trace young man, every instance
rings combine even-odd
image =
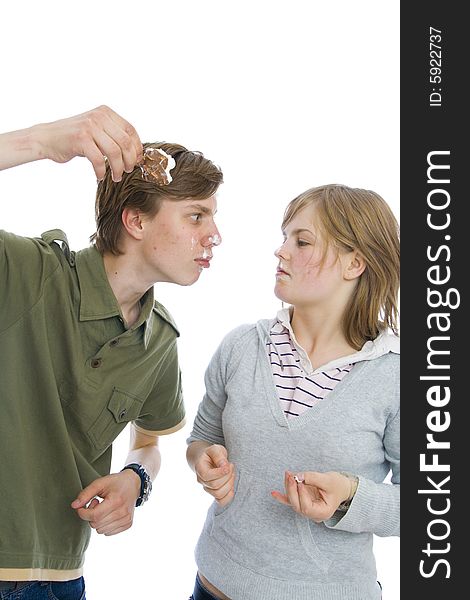
[[[70,250],[64,232],[52,230],[33,240],[0,231],[0,450],[2,458],[0,470],[0,597],[84,599],[82,567],[91,527],[105,535],[114,535],[131,527],[135,506],[146,500],[161,463],[157,437],[176,431],[185,423],[176,345],[178,333],[169,312],[153,298],[153,284],[162,281],[190,286],[210,264],[213,246],[221,242],[213,217],[216,211],[215,193],[223,178],[220,169],[202,155],[175,144],[142,145],[134,128],[108,107],[101,107],[79,116],[0,135],[0,170],[44,158],[63,163],[78,155],[90,159],[99,181],[96,202],[97,229],[90,247],[76,253]],[[110,475],[111,443],[128,423],[132,422],[130,451],[123,471]]]

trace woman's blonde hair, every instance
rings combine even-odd
[[[332,246],[339,250],[349,251],[357,250],[365,260],[366,268],[359,278],[357,285],[343,316],[343,331],[349,344],[359,350],[366,341],[374,339],[389,327],[396,335],[398,331],[398,301],[400,264],[399,227],[396,219],[390,208],[380,195],[372,191],[347,187],[343,185],[333,184],[309,189],[290,202],[285,211],[282,226],[283,230],[300,211],[307,207],[315,207],[315,220],[326,247]]]
[[[119,244],[123,229],[121,218],[124,208],[135,208],[152,218],[158,211],[163,199],[175,200],[194,199],[204,200],[213,195],[223,181],[222,170],[199,152],[191,151],[179,144],[160,142],[142,145],[144,149],[148,147],[160,148],[175,159],[176,165],[171,171],[172,182],[165,186],[161,186],[152,181],[143,180],[141,168],[137,165],[131,173],[124,173],[120,182],[113,182],[111,170],[107,164],[105,177],[98,185],[96,197],[95,209],[96,231],[90,238],[100,253],[110,252],[115,255],[122,254]]]

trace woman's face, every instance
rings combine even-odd
[[[286,227],[283,232],[284,242],[280,248],[276,250],[275,255],[279,261],[276,276],[275,293],[278,298],[287,303],[297,306],[328,306],[344,294],[344,287],[345,281],[343,275],[345,259],[348,253],[339,253],[329,245],[324,256],[325,245],[315,224],[315,207],[306,207],[299,212]]]

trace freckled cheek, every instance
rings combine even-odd
[[[317,276],[319,272],[319,268],[318,261],[314,260],[311,254],[307,255],[300,255],[294,258],[291,262],[291,266],[292,270],[300,276],[308,279]]]
[[[164,230],[162,230],[161,234],[156,237],[153,241],[153,250],[157,252],[160,251],[160,252],[168,249],[172,249],[177,248],[182,246],[182,243],[179,237]]]
[[[304,269],[302,280],[302,284],[304,287],[305,291],[311,290],[318,294],[327,290],[329,285],[327,277],[324,277],[322,272],[318,265],[311,265]]]
[[[180,252],[189,251],[193,253],[200,243],[199,236],[195,235],[194,231],[185,227],[183,227],[180,231],[178,236],[172,235],[170,238],[172,245],[177,246]]]
[[[156,240],[152,245],[153,253],[160,255],[165,255],[175,257],[182,259],[186,256],[192,256],[197,253],[197,249],[199,245],[199,239],[193,236],[191,237],[182,236],[184,237],[166,236],[161,239]]]
[[[306,269],[310,269],[315,268],[318,262],[315,256],[312,248],[312,251],[305,250],[296,254],[292,256],[291,262],[295,268]]]
[[[308,277],[318,277],[320,270],[318,266],[318,265],[311,264],[306,266],[305,272]]]

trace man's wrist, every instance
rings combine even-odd
[[[128,470],[132,471],[139,477],[140,481],[140,487],[138,491],[139,494],[136,501],[135,505],[136,507],[141,505],[148,500],[148,498],[152,489],[152,484],[151,479],[145,468],[141,464],[135,463],[130,463],[123,468],[121,472]]]
[[[120,473],[126,474],[133,483],[135,485],[136,495],[136,499],[138,498],[140,494],[141,484],[141,479],[138,473],[132,469],[128,468],[123,468]]]
[[[24,130],[25,137],[24,138],[25,145],[28,149],[28,153],[30,154],[30,161],[42,160],[49,158],[47,155],[46,149],[43,143],[44,134],[42,130],[44,125],[38,124]]]

